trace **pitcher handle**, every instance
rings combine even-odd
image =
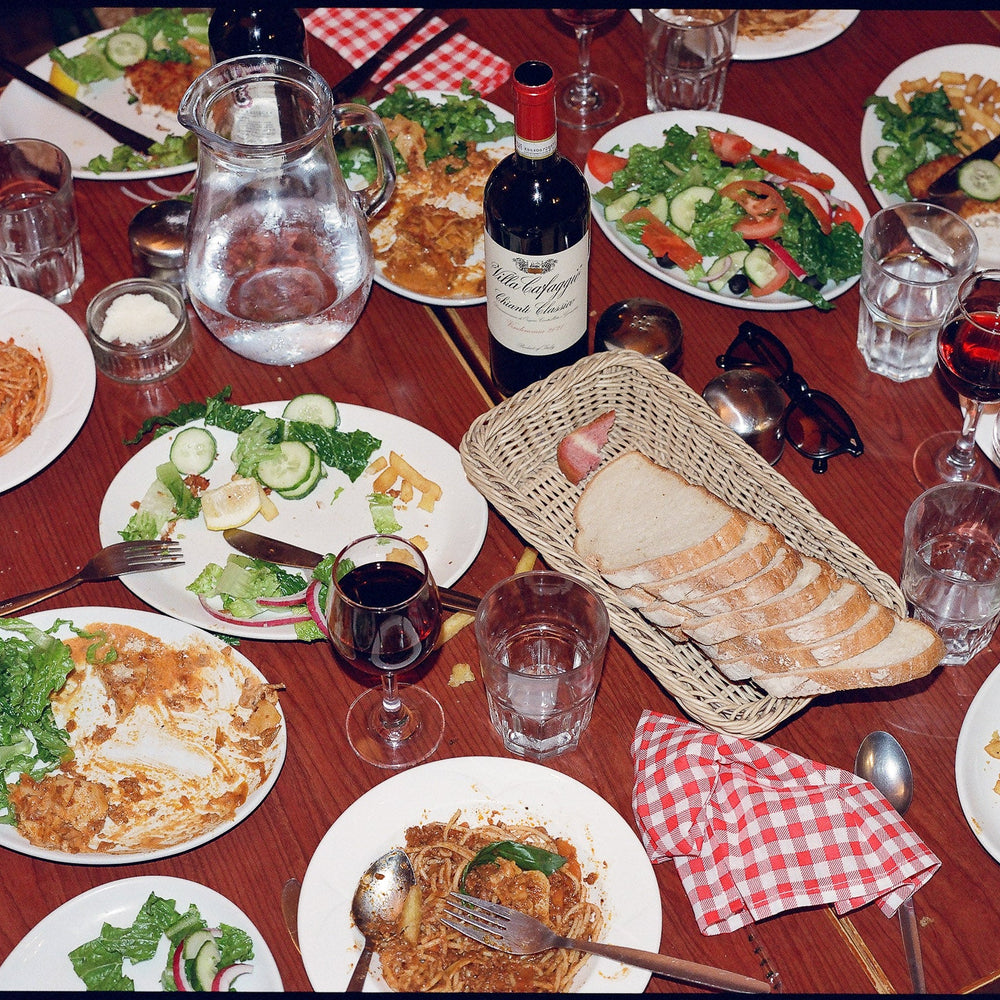
[[[358,104],[335,105],[332,112],[332,134],[348,127],[359,127],[368,135],[374,151],[376,163],[376,178],[368,187],[353,192],[366,218],[370,218],[379,212],[389,200],[394,190],[396,175],[394,154],[390,141],[380,118],[371,108]]]

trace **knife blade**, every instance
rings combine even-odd
[[[242,529],[225,529],[222,534],[226,542],[238,551],[255,558],[281,565],[311,570],[324,558],[319,554],[292,544],[273,539]],[[480,599],[446,587],[438,587],[442,606],[449,610],[466,612],[474,614],[480,603]]]
[[[0,57],[0,67],[13,77],[32,89],[91,122],[119,143],[124,144],[141,153],[147,153],[157,140],[147,137],[120,123],[59,90],[55,86],[16,63],[4,57]]]
[[[369,82],[371,77],[388,57],[418,32],[436,13],[436,8],[425,8],[406,24],[398,33],[393,36],[371,56],[355,69],[345,76],[331,88],[336,103],[347,101],[356,96],[360,89]]]
[[[958,189],[957,177],[960,171],[967,163],[980,159],[993,160],[1000,152],[1000,136],[997,136],[978,149],[972,152],[930,184],[928,190],[929,195],[933,197],[941,197],[955,193]]]

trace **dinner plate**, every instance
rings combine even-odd
[[[87,167],[91,159],[101,154],[110,157],[118,142],[93,123],[37,92],[18,80],[12,80],[0,95],[0,137],[46,138],[55,141],[69,154],[74,178],[114,181],[144,180],[190,172],[195,168],[195,162],[140,171],[112,171],[96,174]],[[185,133],[175,114],[165,109],[130,102],[126,83],[124,77],[115,80],[103,80],[81,87],[77,97],[86,105],[152,139],[163,140],[168,134],[181,135]],[[68,56],[73,57],[82,53],[89,38],[110,34],[113,28],[70,41],[59,48]],[[28,64],[27,69],[47,81],[53,64],[47,53]]]
[[[488,757],[466,757],[431,762],[393,776],[371,789],[341,814],[319,844],[307,868],[300,897],[298,920],[302,958],[311,984],[316,991],[344,991],[364,943],[351,918],[351,901],[359,878],[374,859],[392,848],[405,846],[405,828],[435,820],[446,821],[459,808],[465,820],[476,824],[487,815],[503,821],[543,825],[551,835],[568,839],[576,849],[583,872],[597,874],[590,896],[600,903],[606,920],[600,938],[653,952],[659,950],[662,918],[658,887],[650,861],[632,828],[605,800],[583,784],[555,770],[526,761]],[[651,973],[592,955],[574,979],[574,992],[642,992]],[[375,956],[365,990],[389,992]]]
[[[90,411],[96,387],[96,371],[93,357],[85,336],[77,325],[65,312],[43,297],[17,288],[0,285],[0,336],[5,340],[12,338],[15,343],[36,354],[40,352],[48,370],[50,396],[45,412],[27,439],[0,458],[0,493],[19,485],[55,460],[75,437]]]
[[[422,294],[399,285],[385,276],[381,262],[376,258],[374,281],[381,286],[404,297],[426,305],[452,307],[478,305],[485,303],[485,296],[436,297]],[[497,141],[479,144],[478,149],[506,149],[513,150],[514,142],[512,135]],[[508,111],[485,100],[484,104],[491,109],[499,122],[513,122],[513,117]],[[428,99],[435,103],[442,103],[446,92],[431,90],[416,90],[416,96]],[[381,102],[377,102],[373,107],[377,110]]]
[[[721,131],[731,130],[758,147],[784,152],[789,148],[797,152],[803,165],[815,172],[826,172],[834,181],[833,195],[852,204],[867,222],[868,214],[862,197],[843,173],[830,162],[801,142],[773,128],[731,115],[713,112],[678,110],[651,114],[627,121],[605,133],[593,147],[606,152],[618,147],[621,155],[625,155],[632,146],[639,143],[654,147],[662,145],[664,131],[678,125],[693,135],[698,125]],[[619,232],[615,224],[605,219],[603,208],[594,202],[593,218],[612,244],[626,257],[642,269],[675,289],[718,304],[759,311],[786,311],[813,307],[808,301],[778,291],[765,297],[737,296],[725,289],[716,293],[707,287],[690,283],[679,268],[666,269],[659,266],[644,247],[633,243]],[[844,282],[826,287],[823,291],[827,300],[837,298],[859,281],[857,275]],[[592,194],[606,186],[596,179],[588,168],[585,176]]]
[[[236,811],[232,819],[189,841],[152,851],[123,854],[76,854],[33,845],[17,832],[16,827],[0,824],[0,847],[43,860],[72,864],[107,866],[150,862],[191,850],[222,836],[244,820],[261,805],[275,783],[285,758],[287,740],[286,727],[283,721],[279,735],[280,749],[273,768],[264,783],[257,788]],[[24,615],[25,619],[44,631],[60,623],[53,634],[63,639],[73,637],[69,622],[83,625],[100,621],[136,628],[170,643],[180,643],[192,639],[221,650],[226,650],[249,667],[261,680],[266,680],[257,668],[241,654],[216,637],[182,622],[150,612],[108,607],[73,607]],[[279,702],[278,711],[284,716]],[[0,620],[0,633],[4,627]]]
[[[388,457],[390,449],[396,451],[418,471],[441,486],[442,495],[431,514],[418,508],[416,499],[396,514],[403,536],[423,535],[429,543],[425,553],[437,584],[451,587],[474,561],[485,537],[488,515],[487,503],[466,479],[458,452],[437,435],[394,414],[342,403],[340,430],[365,429],[383,442],[375,454]],[[269,522],[259,515],[245,526],[249,530],[321,553],[336,552],[353,539],[374,531],[368,500],[373,478],[364,473],[353,484],[343,472],[331,468],[318,487],[303,500],[286,500],[272,493],[279,515]],[[173,536],[180,542],[186,563],[159,572],[126,574],[121,580],[135,595],[163,613],[217,633],[246,638],[280,640],[296,640],[293,625],[262,627],[232,624],[216,619],[203,609],[198,596],[186,589],[208,563],[224,564],[233,550],[219,532],[209,531],[200,517],[178,522]],[[151,441],[121,468],[106,491],[99,518],[101,544],[117,542],[135,507],[155,477],[156,466],[167,461],[176,430]],[[213,486],[230,480],[234,467],[229,458],[236,441],[236,434],[211,426],[220,453],[208,475]],[[249,405],[279,417],[286,404],[280,401]]]
[[[972,830],[982,845],[996,860],[1000,862],[1000,795],[993,789],[1000,778],[1000,761],[987,754],[984,748],[1000,727],[1000,665],[986,679],[967,710],[960,732],[956,752],[955,765],[956,783],[962,810]]]
[[[0,991],[84,991],[86,987],[73,968],[69,953],[77,947],[99,936],[104,922],[119,927],[129,926],[151,893],[173,901],[182,913],[193,903],[210,926],[224,923],[245,930],[252,939],[254,949],[253,970],[236,979],[235,990],[258,992],[284,990],[279,969],[262,935],[243,911],[223,895],[199,883],[169,876],[144,876],[113,881],[79,894],[47,915],[18,943],[0,967]],[[162,937],[155,957],[137,965],[127,964],[125,973],[134,980],[137,991],[161,993],[160,977],[166,966],[168,940]]]
[[[1000,81],[1000,46],[973,44],[956,44],[936,48],[923,52],[900,64],[876,88],[875,94],[893,98],[903,81],[924,78],[932,81],[944,71],[953,71],[967,74],[980,73],[985,77]],[[860,150],[864,173],[874,196],[882,207],[902,203],[902,198],[879,190],[871,183],[875,170],[873,157],[876,148],[885,144],[882,138],[882,123],[877,117],[873,108],[869,107],[864,110],[860,136]]]

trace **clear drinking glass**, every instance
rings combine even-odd
[[[562,124],[579,129],[593,128],[608,124],[620,114],[623,104],[619,87],[611,79],[590,71],[590,46],[595,28],[616,13],[616,9],[571,8],[567,9],[552,9],[553,14],[575,30],[579,53],[579,71],[557,82],[555,95],[557,120]]]
[[[369,535],[352,542],[341,551],[334,564],[332,593],[328,617],[330,641],[337,653],[355,667],[381,677],[381,688],[371,689],[354,700],[347,717],[347,736],[357,756],[378,767],[395,769],[411,766],[429,757],[439,746],[444,727],[443,710],[435,697],[421,688],[397,685],[397,675],[418,665],[433,648],[440,628],[441,608],[437,589],[424,556],[418,548],[396,535]]]

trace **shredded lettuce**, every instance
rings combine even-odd
[[[375,531],[380,534],[391,534],[400,530],[401,526],[395,516],[392,496],[381,493],[372,493],[367,497]]]

